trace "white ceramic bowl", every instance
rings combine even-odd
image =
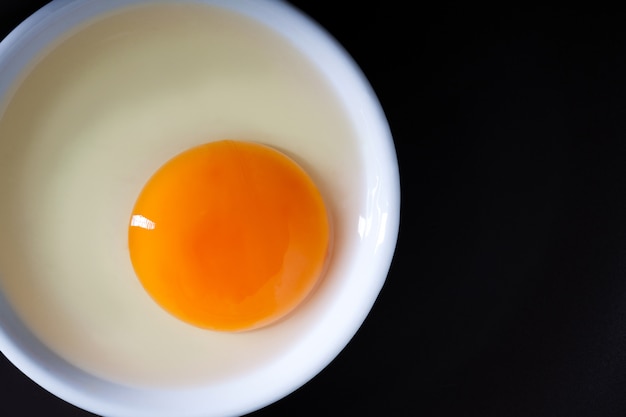
[[[358,203],[349,209],[349,216],[354,232],[344,244],[349,247],[346,266],[339,275],[327,278],[301,311],[294,312],[295,316],[266,330],[260,329],[255,337],[280,352],[270,362],[259,363],[221,380],[170,388],[125,384],[94,375],[60,357],[32,332],[12,306],[7,296],[0,291],[0,351],[30,378],[55,395],[81,408],[105,416],[187,417],[238,415],[253,411],[280,399],[301,386],[323,369],[343,349],[359,328],[372,306],[386,278],[395,247],[399,224],[399,203],[400,195],[398,170],[392,138],[380,104],[363,74],[343,49],[319,26],[287,3],[267,0],[197,0],[194,3],[204,3],[228,9],[252,18],[289,39],[325,77],[340,100],[359,141],[359,153],[353,155],[364,168],[363,190]],[[149,4],[149,0],[54,0],[22,23],[0,43],[0,102],[4,102],[30,63],[65,33],[105,13],[130,5]],[[291,341],[287,344],[272,346],[273,339]],[[289,320],[300,320],[297,333]],[[240,343],[250,343],[245,336]]]

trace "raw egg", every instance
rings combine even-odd
[[[101,378],[139,386],[177,387],[225,381],[283,357],[316,325],[316,315],[343,286],[367,224],[360,214],[365,205],[366,171],[359,137],[343,101],[322,68],[302,53],[290,38],[238,12],[195,2],[152,2],[107,13],[75,29],[37,56],[0,105],[0,290],[32,333],[66,362]],[[211,173],[222,172],[221,181]]]
[[[134,269],[143,286],[156,302],[173,315],[191,324],[208,329],[234,331],[247,330],[269,324],[284,316],[302,301],[315,285],[323,270],[329,250],[330,226],[322,196],[309,176],[292,160],[276,150],[256,143],[223,140],[195,147],[172,158],[152,176],[141,192],[132,213],[129,230],[129,252]]]

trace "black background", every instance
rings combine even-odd
[[[331,1],[292,1],[332,33],[357,61],[371,82],[387,114],[397,150],[402,182],[402,216],[398,247],[387,282],[367,321],[343,352],[321,374],[289,396],[249,417],[295,415],[484,416],[626,416],[626,31],[623,17],[614,10],[578,9],[462,6],[440,3],[427,6],[396,1],[363,3],[351,8]],[[4,359],[0,363],[1,408],[15,415],[90,416],[38,388]],[[21,1],[0,10],[2,36],[46,1]]]

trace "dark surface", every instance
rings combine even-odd
[[[402,223],[397,251],[388,280],[368,319],[347,348],[320,375],[288,397],[249,416],[311,415],[470,416],[491,417],[626,416],[626,83],[626,31],[617,11],[581,9],[490,9],[422,6],[399,2],[381,2],[355,8],[338,8],[336,2],[292,1],[329,30],[353,56],[369,78],[384,107],[394,135],[402,177]],[[43,391],[3,360],[0,364],[1,410],[15,410],[10,415],[90,416]],[[22,1],[0,11],[1,36],[44,2]]]

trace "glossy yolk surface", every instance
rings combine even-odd
[[[140,281],[152,298],[167,311],[186,322],[203,328],[228,331],[248,330],[268,324],[284,316],[300,303],[314,287],[323,271],[331,242],[330,224],[321,194],[306,173],[290,159],[269,147],[253,143],[224,140],[199,146],[179,154],[160,168],[147,183],[137,199],[131,218],[128,239],[131,262]]]

